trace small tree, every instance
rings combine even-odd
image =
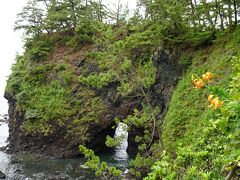
[[[41,33],[45,31],[48,32],[50,31],[47,28],[45,22],[44,24],[44,19],[46,16],[43,9],[39,7],[39,1],[35,0],[31,0],[33,1],[28,1],[27,5],[23,8],[22,12],[17,14],[17,20],[16,20],[14,29],[16,30],[20,29],[24,29],[26,34],[29,35],[36,35]]]

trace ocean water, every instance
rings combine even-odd
[[[87,168],[83,166],[84,162],[84,158],[67,159],[63,159],[49,158],[39,157],[33,154],[27,154],[9,155],[0,150],[0,170],[4,172],[7,176],[7,179],[12,180],[62,180],[81,180],[79,179],[90,180],[99,179],[94,173]],[[127,132],[125,132],[125,125],[120,124],[116,131],[116,136],[122,135],[123,139],[120,145],[113,151],[99,154],[100,158],[105,161],[110,165],[113,165],[123,170],[123,171],[128,168],[129,161],[129,157],[126,151],[127,147]],[[0,123],[0,147],[7,145],[8,129],[8,125],[5,123]]]

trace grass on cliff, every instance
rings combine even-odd
[[[163,126],[163,132],[162,136],[165,150],[172,159],[172,166],[179,178],[188,179],[194,178],[195,179],[223,179],[224,172],[220,172],[227,161],[227,157],[225,155],[224,144],[229,144],[227,137],[222,131],[216,128],[213,123],[220,115],[220,110],[214,110],[208,107],[209,103],[207,100],[208,95],[211,93],[224,99],[227,95],[227,89],[230,85],[231,61],[235,56],[239,58],[240,54],[239,47],[239,30],[231,34],[232,33],[227,33],[219,36],[212,46],[200,49],[194,53],[192,65],[179,82],[173,94]],[[208,89],[201,90],[192,87],[191,76],[196,73],[200,76],[208,71],[212,72],[214,75],[214,82],[210,84]]]

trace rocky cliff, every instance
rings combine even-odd
[[[74,50],[66,46],[56,46],[47,56],[47,60],[42,61],[40,56],[32,57],[34,55],[31,51],[36,40],[26,50],[25,54],[17,58],[17,63],[13,67],[13,71],[8,81],[5,96],[9,103],[9,151],[14,153],[24,151],[26,151],[60,157],[75,156],[79,154],[78,146],[82,144],[97,151],[105,148],[105,141],[107,135],[113,136],[116,124],[115,119],[123,119],[132,114],[134,109],[141,110],[144,102],[144,98],[139,92],[139,88],[134,88],[127,96],[123,95],[118,92],[121,83],[119,79],[114,79],[99,87],[79,80],[79,77],[87,77],[97,75],[95,78],[101,77],[101,68],[97,59],[87,55],[87,53],[96,51],[92,45],[85,45]],[[148,89],[144,89],[148,94],[149,101],[152,107],[158,106],[160,109],[158,116],[162,117],[166,111],[173,89],[181,75],[182,68],[179,62],[180,51],[175,49],[169,50],[160,49],[151,54],[153,66],[156,70],[155,74],[154,81]],[[134,139],[136,134],[143,133],[141,129],[132,127],[129,131],[129,152],[137,151],[137,147]],[[134,60],[138,61],[137,55]],[[115,68],[121,68],[120,65]],[[100,80],[91,80],[94,81],[102,81]],[[160,117],[157,121],[161,121]]]

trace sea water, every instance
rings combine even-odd
[[[9,155],[0,150],[0,170],[4,172],[9,180],[49,180],[47,179],[58,180],[64,179],[73,180],[79,180],[81,179],[88,180],[100,179],[95,176],[94,172],[83,166],[84,162],[84,158],[65,159],[47,158],[37,156],[33,154],[29,154]],[[128,168],[129,161],[129,157],[126,151],[127,147],[127,138],[126,125],[122,124],[119,124],[115,136],[123,136],[122,140],[119,146],[115,148],[112,152],[101,152],[101,154],[97,154],[100,156],[100,159],[105,161],[109,164],[117,167],[124,171]],[[0,123],[0,147],[7,146],[8,130],[8,123]]]

